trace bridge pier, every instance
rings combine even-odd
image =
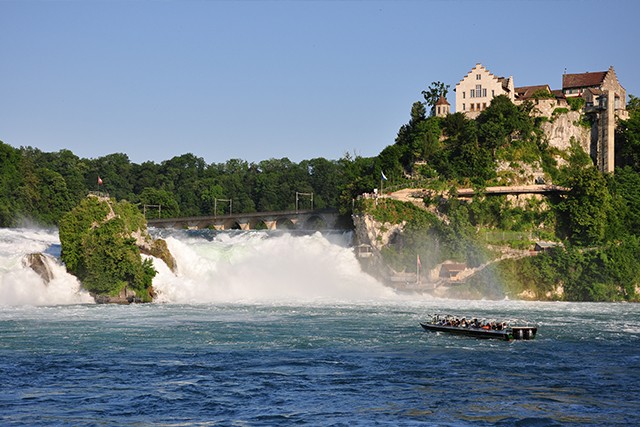
[[[308,229],[331,228],[337,226],[338,213],[333,210],[306,210],[304,211],[268,212],[254,213],[244,213],[233,215],[229,215],[198,217],[172,218],[148,219],[147,225],[161,228],[194,229],[212,228],[216,230],[226,230],[237,228],[243,230],[264,229],[268,230],[310,228]]]

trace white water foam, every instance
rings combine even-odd
[[[398,299],[396,293],[363,272],[353,252],[344,242],[336,241],[347,237],[333,237],[334,241],[319,233],[302,236],[289,235],[269,236],[264,233],[249,232],[238,235],[220,234],[212,241],[200,238],[168,237],[167,243],[179,266],[175,275],[159,260],[154,261],[158,274],[153,282],[160,302],[185,303],[289,303],[364,302]]]
[[[158,295],[156,301],[162,303],[356,303],[397,301],[403,298],[362,271],[352,249],[348,246],[350,234],[325,235],[318,233],[303,236],[286,234],[276,236],[261,232],[219,233],[212,240],[209,236],[197,234],[190,236],[180,232],[172,232],[166,239],[170,250],[176,259],[178,268],[175,274],[160,260],[152,259],[158,272],[152,283]],[[92,298],[73,275],[68,274],[59,260],[59,238],[56,230],[0,229],[0,306],[81,304],[94,302]],[[54,278],[48,284],[30,268],[24,266],[22,260],[29,253],[43,252],[55,255],[46,257]]]
[[[30,268],[24,266],[22,260],[28,253],[45,252],[54,245],[59,245],[58,232],[47,230],[13,229],[0,229],[0,306],[17,305],[54,305],[88,303],[92,303],[93,299],[88,293],[82,290],[79,282],[74,276],[67,273],[64,267],[51,257],[45,258],[49,268],[53,274],[53,278],[48,284],[35,272]]]

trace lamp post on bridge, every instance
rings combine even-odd
[[[298,212],[299,202],[299,196],[310,196],[311,208],[312,211],[313,209],[313,193],[306,193],[296,192],[296,213]]]
[[[217,202],[219,201],[228,202],[229,204],[229,215],[232,215],[232,199],[220,199],[214,198],[214,217],[217,216]]]
[[[146,213],[147,207],[153,208],[157,208],[158,210],[158,218],[161,218],[161,205],[156,205],[144,204],[143,207],[143,215],[146,219]]]

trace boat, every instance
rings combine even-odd
[[[426,331],[441,332],[463,335],[479,338],[487,338],[498,339],[507,341],[512,340],[529,340],[534,339],[537,333],[537,327],[529,325],[528,322],[519,322],[511,320],[499,321],[474,318],[468,319],[464,317],[449,315],[436,314],[431,316],[431,322],[419,323]]]

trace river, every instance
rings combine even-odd
[[[23,254],[41,250],[59,256],[59,243],[56,231],[0,230],[0,424],[10,426],[66,425],[73,426],[186,426],[358,425],[513,426],[634,426],[640,418],[640,307],[636,304],[445,300],[422,295],[400,295],[361,272],[346,234],[189,233],[174,232],[164,235],[180,266],[175,275],[156,262],[159,274],[153,282],[160,295],[158,303],[125,306],[95,305],[59,264],[53,282],[46,286],[36,274],[20,265]],[[539,326],[536,340],[505,342],[423,332],[418,323],[435,312],[503,318],[524,318]]]

